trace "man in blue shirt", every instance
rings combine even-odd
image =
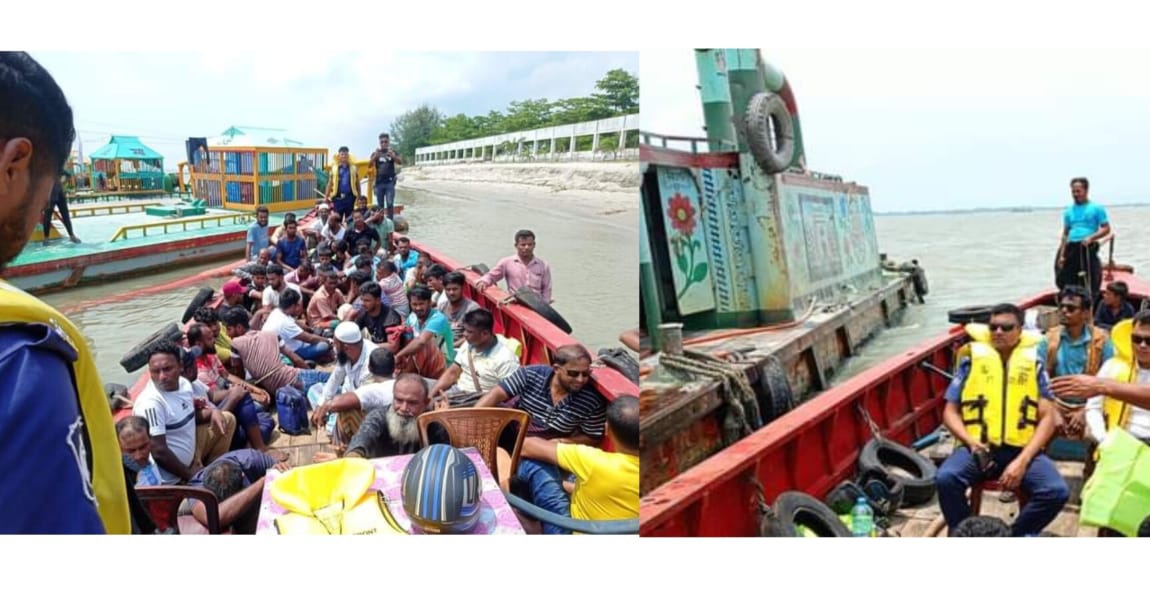
[[[1127,301],[1129,290],[1128,285],[1123,281],[1113,281],[1107,285],[1106,289],[1102,291],[1101,300],[1094,315],[1095,326],[1109,330],[1120,321],[1133,318],[1136,312],[1132,304]]]
[[[1114,356],[1114,348],[1105,329],[1090,327],[1089,322],[1092,317],[1092,301],[1084,288],[1071,284],[1060,293],[1060,326],[1050,329],[1037,346],[1037,354],[1040,361],[1044,362],[1051,377],[1084,374],[1095,375],[1105,361]],[[1055,400],[1056,426],[1061,435],[1074,439],[1082,438],[1085,425],[1085,400]]]
[[[121,454],[92,353],[79,328],[56,310],[0,278],[0,411],[0,534],[82,534],[129,533],[130,519]],[[73,112],[63,92],[51,75],[25,52],[0,52],[0,271],[23,250],[48,204],[75,137]]]
[[[270,243],[269,226],[269,211],[266,206],[260,206],[257,210],[257,218],[256,222],[252,223],[247,232],[247,260],[251,261],[255,260],[261,249],[269,249],[269,256],[275,258],[274,248]]]
[[[1105,209],[1100,205],[1090,202],[1088,197],[1089,181],[1083,177],[1078,177],[1071,180],[1071,187],[1074,204],[1066,208],[1063,215],[1064,226],[1057,263],[1056,283],[1059,289],[1075,284],[1089,288],[1093,300],[1098,300],[1101,280],[1101,265],[1098,254],[1099,240],[1110,234],[1110,227]]]

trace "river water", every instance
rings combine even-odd
[[[965,306],[1014,302],[1054,286],[1053,264],[1062,228],[1061,210],[1042,210],[1026,212],[989,212],[895,216],[878,216],[875,220],[880,250],[899,261],[917,258],[926,271],[930,289],[925,305],[911,305],[899,326],[884,330],[865,346],[836,376],[835,382],[842,382],[872,365],[946,331],[949,327],[947,311]],[[1150,227],[1150,206],[1107,208],[1112,228],[1116,235],[1114,258],[1117,263],[1133,265],[1137,273],[1150,273],[1150,234],[1141,230]],[[1106,261],[1107,249],[1104,245],[1102,259]]]
[[[514,234],[520,227],[533,230],[537,239],[536,254],[549,263],[552,273],[554,307],[573,327],[573,336],[595,352],[600,348],[618,346],[619,333],[638,324],[638,209],[620,213],[603,214],[593,205],[546,196],[541,199],[537,190],[442,194],[400,188],[397,201],[403,204],[413,238],[466,265],[483,262],[493,267],[500,258],[514,253]],[[131,385],[138,375],[128,375],[118,363],[123,354],[169,321],[177,321],[199,286],[190,286],[180,290],[89,308],[68,315],[83,329],[94,349],[102,380]],[[224,261],[125,281],[74,289],[45,296],[43,300],[59,308],[183,278],[228,262]],[[218,287],[223,279],[217,279],[212,286]]]

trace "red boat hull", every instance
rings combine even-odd
[[[759,534],[758,494],[760,484],[767,503],[785,491],[797,490],[822,498],[834,486],[855,474],[858,452],[873,436],[858,407],[862,406],[887,438],[907,444],[935,430],[942,422],[943,394],[949,380],[923,367],[923,362],[945,370],[953,367],[955,351],[968,339],[960,326],[953,326],[950,331],[891,358],[830,389],[656,489],[640,501],[641,536],[754,536]],[[1127,282],[1132,300],[1150,297],[1150,285],[1127,272],[1113,272],[1113,279]],[[1025,309],[1054,302],[1057,292],[1049,289],[1018,304]]]

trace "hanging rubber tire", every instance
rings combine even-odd
[[[891,474],[884,468],[880,468],[882,467],[861,473],[858,484],[863,486],[865,492],[867,490],[866,485],[871,481],[877,481],[882,483],[888,493],[889,502],[889,509],[884,510],[884,515],[888,515],[893,512],[902,507],[905,499],[905,485],[899,478]],[[873,500],[872,494],[868,491],[867,494]]]
[[[924,504],[932,500],[936,492],[935,479],[938,470],[933,462],[912,449],[888,440],[881,440],[876,438],[869,441],[864,447],[859,456],[859,472],[864,475],[877,471],[890,475],[903,484],[903,501],[905,505],[912,506]],[[908,476],[890,472],[890,467],[904,471]]]
[[[852,537],[851,532],[833,511],[825,504],[811,496],[797,491],[790,491],[780,494],[771,508],[773,513],[765,515],[759,529],[762,537],[799,537],[798,527],[805,527],[820,537]]]
[[[187,306],[180,322],[185,324],[194,317],[195,312],[201,307],[207,304],[211,300],[214,295],[214,290],[207,287],[200,289]]]
[[[912,278],[913,285],[916,293],[920,299],[929,293],[929,286],[924,269],[917,265],[913,267]]]
[[[482,276],[488,273],[490,269],[485,263],[479,263],[466,267],[466,269],[470,270]]]
[[[179,325],[172,322],[141,342],[126,353],[119,363],[130,374],[147,365],[148,359],[148,353],[154,344],[165,341],[179,342],[183,336],[183,332]]]
[[[402,233],[407,233],[409,230],[409,224],[404,215],[396,214],[393,219],[395,230],[395,232]]]
[[[745,119],[746,136],[750,150],[757,164],[768,174],[775,174],[786,170],[794,159],[795,145],[794,123],[785,103],[780,96],[767,92],[761,92],[754,95],[748,103]]]
[[[638,363],[625,349],[619,348],[606,348],[598,350],[598,355],[601,361],[607,366],[617,371],[626,377],[633,383],[638,385],[640,381]]]
[[[532,289],[527,287],[522,287],[512,296],[518,301],[568,334],[572,333],[572,328],[564,318],[545,301],[541,295]]]
[[[781,363],[776,357],[769,356],[759,370],[760,377],[757,387],[757,394],[762,423],[764,425],[782,416],[794,408],[795,404],[795,397],[787,379],[785,371]]]
[[[989,323],[990,317],[991,306],[971,306],[948,311],[948,321],[955,324],[982,323],[984,324]]]

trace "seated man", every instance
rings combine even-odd
[[[393,309],[385,302],[383,293],[379,284],[375,282],[367,282],[359,287],[359,294],[362,304],[362,309],[354,320],[356,324],[366,332],[371,341],[377,344],[387,343],[389,339],[388,330],[392,328],[402,326],[404,322],[402,316]]]
[[[555,465],[575,475],[576,481],[568,516],[580,520],[613,520],[637,518],[639,514],[639,486],[640,472],[639,449],[639,401],[635,396],[622,395],[607,406],[607,436],[615,451],[607,452],[589,446],[531,437],[526,439],[522,451],[522,457]]]
[[[170,341],[154,345],[148,357],[148,369],[151,379],[134,403],[133,414],[148,419],[151,438],[151,453],[159,466],[161,479],[164,484],[175,484],[190,480],[203,465],[205,455],[209,457],[208,462],[227,451],[235,428],[235,417],[230,413],[219,411],[208,399],[201,383],[197,389],[184,376],[182,349]],[[205,425],[205,430],[197,432],[197,425]]]
[[[284,342],[286,347],[301,358],[308,361],[325,362],[330,361],[331,344],[329,340],[318,335],[306,332],[296,323],[296,318],[303,312],[302,301],[302,295],[298,291],[291,289],[285,289],[280,295],[279,306],[270,313],[261,331],[278,335]]]
[[[269,394],[275,394],[280,388],[291,385],[305,393],[314,385],[322,384],[328,380],[330,373],[309,368],[305,361],[286,347],[278,335],[251,330],[249,324],[249,315],[241,308],[234,308],[223,313],[221,323],[232,340],[233,356],[231,360],[231,371],[237,376],[249,375],[252,379],[251,383],[260,386]],[[286,357],[294,363],[295,367],[284,364],[282,357]]]
[[[412,340],[396,354],[397,362],[402,366],[405,362],[405,358],[412,356],[425,345],[433,345],[443,353],[445,360],[452,361],[455,357],[455,346],[450,324],[445,316],[438,309],[433,309],[430,290],[425,287],[415,287],[409,294],[411,312],[405,321],[412,331]],[[433,375],[423,374],[427,377],[439,377],[437,373]]]
[[[1094,316],[1094,322],[1096,326],[1108,330],[1122,320],[1134,318],[1135,308],[1127,301],[1129,290],[1128,285],[1123,281],[1112,281],[1101,293],[1101,299]]]
[[[443,292],[445,300],[437,306],[437,309],[445,315],[450,323],[454,338],[454,346],[459,347],[464,340],[463,331],[463,319],[468,312],[481,308],[476,302],[464,296],[463,291],[466,281],[465,277],[462,273],[453,271],[443,275]]]
[[[470,406],[520,367],[519,358],[493,333],[494,319],[487,310],[477,309],[464,316],[463,331],[465,342],[456,353],[454,362],[439,379],[432,391],[432,399],[435,403],[441,395],[445,396],[450,407]]]
[[[945,395],[944,425],[961,444],[939,468],[936,480],[940,507],[951,532],[971,513],[967,491],[973,484],[996,478],[1006,490],[1022,488],[1030,499],[1022,508],[1012,528],[1015,536],[1036,535],[1057,516],[1069,497],[1069,489],[1053,462],[1041,452],[1055,431],[1052,398],[1043,364],[1035,351],[1036,335],[1023,333],[1024,316],[1020,308],[1010,303],[992,307],[989,327],[972,323],[966,328],[972,339],[970,357],[964,357]]]
[[[290,470],[291,466],[286,462],[278,462],[267,454],[251,449],[242,449],[229,452],[213,462],[196,474],[189,482],[189,486],[200,486],[212,491],[217,497],[221,530],[239,534],[254,534],[259,514],[259,507],[264,485],[264,480],[267,470],[273,467],[281,471]],[[206,509],[202,502],[187,500],[181,511],[181,515],[190,514],[207,530],[208,524]]]
[[[370,352],[368,366],[372,377],[351,391],[339,394],[325,401],[315,408],[312,419],[313,424],[318,427],[326,426],[328,415],[338,414],[332,441],[337,447],[346,445],[362,423],[364,416],[374,410],[385,408],[392,404],[394,391],[394,356],[388,349],[377,348]]]
[[[1038,344],[1037,353],[1051,377],[1080,374],[1095,375],[1106,361],[1115,355],[1106,330],[1091,327],[1092,311],[1091,297],[1084,287],[1069,285],[1062,290],[1060,296],[1060,326],[1050,329]],[[1054,410],[1056,414],[1055,423],[1058,434],[1073,439],[1081,439],[1085,427],[1084,400],[1056,400]]]
[[[147,510],[135,493],[135,485],[161,485],[158,467],[151,455],[149,429],[148,421],[144,417],[128,416],[117,422],[115,427],[121,450],[132,525],[132,534],[152,534],[156,532],[156,526]]]
[[[512,398],[517,398],[516,408],[529,412],[531,419],[528,436],[569,443],[596,446],[603,437],[606,418],[606,402],[589,384],[591,376],[591,355],[583,346],[577,344],[562,346],[554,352],[553,365],[533,365],[522,367],[503,380],[478,401],[477,407],[497,406]],[[560,471],[555,465],[526,458],[520,461],[517,476],[526,486],[535,505],[557,514],[569,513],[570,499],[563,487]],[[550,534],[564,534],[563,530],[545,523],[544,532]]]
[[[1135,315],[1132,322],[1125,322],[1115,327],[1113,336],[1118,355],[1108,360],[1098,373],[1098,377],[1131,384],[1150,384],[1150,309]],[[1097,442],[1103,442],[1114,428],[1121,427],[1133,436],[1150,444],[1150,409],[1107,397],[1104,392],[1088,399],[1086,410],[1086,420],[1090,436]]]
[[[350,442],[345,457],[376,458],[415,453],[422,448],[417,417],[428,410],[429,398],[426,384],[420,376],[413,374],[401,374],[394,384],[392,404],[384,408],[374,410],[368,414]],[[436,423],[429,428],[430,443],[450,443],[445,431]],[[313,457],[313,461],[320,462],[335,459],[338,454],[327,452],[320,452]]]
[[[339,309],[346,301],[344,294],[337,289],[340,281],[339,276],[336,272],[329,270],[321,271],[322,286],[314,294],[307,308],[307,324],[318,332],[326,328],[333,327],[333,322],[337,322]]]
[[[382,291],[390,305],[400,315],[406,317],[410,312],[410,308],[406,288],[397,271],[397,265],[392,260],[383,260],[377,266],[376,279]]]
[[[247,445],[260,451],[267,450],[266,442],[270,439],[276,423],[269,413],[261,413],[256,406],[256,399],[264,406],[270,406],[270,397],[267,392],[228,372],[214,355],[214,332],[211,327],[197,323],[188,328],[187,337],[189,345],[194,351],[197,347],[202,354],[194,359],[191,366],[185,365],[185,372],[190,368],[195,370],[195,380],[207,387],[212,402],[219,408],[235,415],[238,425],[232,443],[232,448],[239,448]],[[187,374],[189,381],[193,381],[192,376]]]

